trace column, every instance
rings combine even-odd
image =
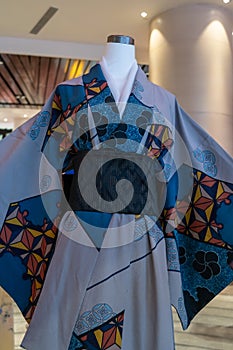
[[[155,18],[151,23],[150,48],[150,79],[155,83],[163,87],[176,95],[179,102],[187,112],[215,138],[229,153],[233,155],[233,80],[232,15],[227,7],[203,4],[181,6],[165,12]]]

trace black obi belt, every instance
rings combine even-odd
[[[70,190],[69,203],[73,211],[84,211],[112,213],[139,214],[159,216],[163,208],[166,195],[166,182],[158,179],[160,173],[160,178],[162,170],[157,160],[154,160],[144,155],[105,148],[98,150],[80,151],[72,158],[74,174]]]

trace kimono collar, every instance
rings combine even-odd
[[[90,72],[83,76],[83,83],[85,87],[87,98],[89,100],[97,95],[106,88],[108,88],[110,92],[112,101],[114,103],[116,103],[114,96],[104,74],[100,64],[97,64],[91,68]],[[148,79],[146,75],[143,71],[139,65],[137,69],[134,80],[131,85],[132,85],[131,91],[129,93],[129,99],[132,93],[136,98],[138,100],[144,104],[149,107],[154,107],[154,101],[153,96],[154,90],[153,85]],[[124,101],[127,102],[129,101]]]
[[[111,91],[119,110],[121,116],[122,116],[125,105],[127,102],[129,98],[130,93],[131,93],[138,67],[136,60],[133,61],[126,75],[122,77],[120,73],[119,76],[115,76],[111,74],[111,70],[103,56],[101,62],[100,60],[100,65],[103,73],[106,79],[108,85]]]

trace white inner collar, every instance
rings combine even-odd
[[[111,68],[107,63],[104,57],[101,58],[100,65],[102,70],[109,87],[116,103],[121,117],[123,113],[130,94],[132,90],[133,85],[138,68],[138,66],[136,60],[133,61],[126,75],[122,76],[120,71],[116,74],[111,73]]]

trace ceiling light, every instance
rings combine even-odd
[[[22,100],[20,99],[25,100],[26,98],[26,96],[24,95],[16,95],[15,97],[17,98],[15,99]]]
[[[3,121],[6,122],[8,121],[8,118],[4,118]]]
[[[0,61],[0,65],[3,65],[4,63],[1,59]]]
[[[23,117],[26,118],[29,116],[26,114],[24,114]]]
[[[231,0],[223,0],[223,3],[227,4],[231,2]]]
[[[147,12],[143,11],[142,13],[141,11],[141,16],[142,18],[146,18],[148,16]]]

